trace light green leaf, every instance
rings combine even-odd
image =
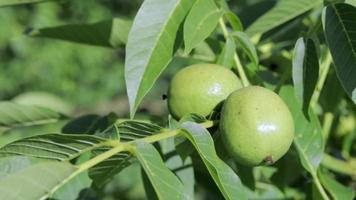
[[[223,51],[221,53],[218,58],[217,63],[230,69],[232,68],[234,61],[234,56],[236,48],[235,42],[234,42],[232,38],[228,37],[230,38],[227,38]]]
[[[235,31],[239,31],[243,32],[244,29],[241,21],[238,16],[234,13],[230,11],[226,11],[224,14],[224,16],[227,20],[231,26],[234,32]]]
[[[233,36],[233,37],[241,47],[242,49],[253,63],[257,66],[258,66],[259,61],[256,49],[254,45],[246,34],[242,32],[234,32],[230,34]]]
[[[167,199],[176,200],[189,199],[189,197],[185,194],[185,190],[183,185],[175,174],[168,169],[165,165],[160,155],[156,149],[150,144],[144,143],[137,143],[135,150],[135,155],[140,162],[152,185],[157,195],[158,199]]]
[[[319,177],[321,182],[328,192],[330,193],[333,198],[333,200],[353,200],[355,196],[355,191],[351,188],[349,188],[336,181],[335,178],[330,177],[330,176],[320,170],[318,171],[318,175]]]
[[[262,34],[277,27],[310,10],[318,6],[321,6],[323,2],[322,0],[280,0],[275,7],[274,7],[266,13],[257,19],[246,31],[249,36],[253,36],[257,34]]]
[[[50,0],[1,0],[0,3],[0,7],[11,6],[23,4],[38,3],[48,1],[52,1]]]
[[[143,98],[149,91],[158,77],[167,66],[171,60],[174,52],[174,46],[178,30],[183,20],[195,1],[196,0],[146,0],[143,3],[136,16],[128,38],[128,42],[126,46],[125,75],[126,84],[130,107],[130,115],[132,119],[138,107]]]
[[[332,55],[336,72],[340,82],[344,89],[355,104],[356,104],[356,36],[356,8],[348,4],[336,4],[327,6],[323,11],[323,25],[325,37]]]
[[[187,54],[194,48],[207,38],[213,32],[217,25],[222,13],[216,5],[214,0],[197,0],[193,6],[186,19],[184,25],[184,35],[185,53]]]
[[[310,118],[308,121],[303,114],[302,107],[296,98],[292,87],[286,86],[282,87],[279,93],[281,97],[285,102],[289,108],[293,116],[295,125],[295,133],[294,144],[299,154],[300,159],[302,164],[304,168],[314,176],[316,176],[316,172],[322,159],[324,148],[324,142],[322,132],[319,121],[316,115],[310,110],[309,113]]]
[[[32,158],[21,156],[12,156],[10,157],[0,158],[0,181],[10,175],[17,172],[22,170],[31,165],[36,163],[40,161],[39,159]]]
[[[45,135],[41,135],[22,139],[6,145],[0,149],[0,157],[11,156],[24,156],[33,157],[52,160],[59,161],[68,161],[81,155],[84,153],[92,150],[107,145],[108,140],[103,139],[95,136],[85,135],[75,135],[53,134],[49,134]]]
[[[51,196],[54,192],[65,184],[76,172],[78,168],[66,162],[41,162],[41,163],[30,166],[12,175],[0,180],[0,199],[13,200],[26,200],[45,199]]]
[[[35,106],[22,105],[15,103],[7,101],[2,101],[4,102],[0,102],[0,127],[8,128],[12,128],[25,126],[29,126],[57,122],[61,118],[60,114],[56,112],[46,108]]]
[[[56,96],[49,93],[41,92],[28,92],[21,94],[12,99],[12,102],[17,103],[22,105],[37,106],[44,107],[54,111],[68,115],[72,112],[73,108],[73,106],[67,102],[60,98]]]
[[[129,31],[130,31],[131,25],[132,22],[128,20],[119,18],[115,18],[111,19],[90,24],[72,24],[53,27],[49,27],[31,30],[28,35],[36,37],[41,37],[57,39],[85,44],[92,45],[115,48],[121,45],[126,44]]]
[[[217,156],[215,149],[213,140],[210,135],[208,131],[200,125],[193,122],[184,122],[182,125],[183,130],[185,130],[185,137],[187,137],[193,145],[202,159],[209,172],[223,195],[226,199],[238,199],[240,200],[247,199],[247,195],[243,186],[239,178],[233,170]]]
[[[306,38],[301,38],[296,41],[293,56],[293,61],[292,74],[294,86],[295,93],[298,100],[302,103],[303,107],[304,115],[308,116],[309,105],[318,80],[319,74],[319,64],[316,46],[312,39]]]

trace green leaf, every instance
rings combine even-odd
[[[37,125],[57,122],[61,118],[60,114],[47,108],[40,107],[36,106],[22,105],[15,103],[7,101],[2,101],[0,104],[0,127],[9,128]]]
[[[316,85],[318,81],[319,73],[319,64],[316,46],[312,39],[308,38],[299,38],[295,45],[293,56],[293,61],[292,74],[294,86],[295,93],[298,100],[302,103],[304,112],[308,119],[308,113],[310,101],[313,95]]]
[[[256,20],[246,31],[249,36],[253,36],[257,34],[262,34],[277,27],[310,10],[315,7],[322,5],[323,1],[321,0],[282,0],[277,3],[277,5]]]
[[[186,122],[182,124],[183,131],[185,129],[185,137],[187,137],[194,146],[204,163],[215,182],[223,195],[226,199],[247,199],[247,195],[243,186],[239,178],[233,170],[217,156],[215,149],[213,140],[210,135],[208,131],[200,125],[193,122]]]
[[[150,144],[144,143],[137,143],[135,150],[135,155],[140,162],[150,181],[157,195],[158,199],[169,199],[176,200],[188,199],[187,193],[185,195],[185,190],[183,185],[175,174],[168,169],[165,165],[157,150]]]
[[[194,171],[192,163],[192,159],[190,157],[183,160],[180,156],[175,153],[175,146],[174,139],[176,138],[168,138],[168,139],[160,141],[161,152],[164,154],[164,158],[166,166],[174,172],[179,178],[183,184],[184,185],[185,193],[189,198],[190,199],[194,199],[194,190],[195,182]]]
[[[12,102],[23,105],[33,106],[37,106],[47,108],[54,111],[67,115],[69,115],[73,110],[73,106],[67,102],[60,98],[56,96],[49,93],[41,92],[27,92],[19,95],[12,99]]]
[[[13,200],[20,200],[45,199],[51,196],[57,189],[61,187],[76,173],[78,168],[66,162],[43,162],[38,164],[32,165],[12,175],[0,180],[0,199]]]
[[[196,0],[146,0],[143,3],[136,16],[128,38],[128,42],[126,46],[125,73],[125,77],[130,107],[130,115],[132,119],[138,107],[143,98],[149,91],[158,77],[167,66],[171,60],[174,52],[174,46],[177,32],[183,20],[195,1]]]
[[[41,160],[37,159],[21,156],[14,156],[10,157],[0,158],[0,181],[10,175],[14,173],[16,173],[26,168],[27,167],[40,161]]]
[[[53,27],[49,27],[37,29],[30,30],[27,34],[31,36],[38,37],[42,37],[56,39],[85,44],[92,45],[115,48],[121,45],[126,44],[129,31],[130,31],[131,25],[132,22],[128,20],[119,18],[112,18],[114,19],[106,20],[90,24],[72,24]]]
[[[325,37],[332,55],[336,72],[339,79],[344,89],[355,104],[356,104],[356,36],[356,8],[348,4],[336,4],[327,6],[323,11],[323,25]]]
[[[103,139],[95,136],[85,135],[74,135],[52,134],[45,135],[41,135],[22,139],[6,145],[0,149],[0,157],[11,156],[25,156],[60,161],[68,161],[81,155],[84,153],[103,146],[107,144],[108,140]]]
[[[242,23],[238,16],[234,13],[230,11],[226,11],[224,14],[224,16],[227,20],[231,26],[233,30],[234,31],[238,31],[243,32],[244,30]]]
[[[11,6],[23,4],[38,3],[48,1],[52,1],[50,0],[1,0],[0,3],[0,7]]]
[[[147,137],[158,133],[164,130],[163,129],[163,128],[157,125],[150,123],[141,121],[133,120],[127,120],[117,123],[117,127],[120,137],[120,141],[125,142],[127,142]]]
[[[184,35],[185,53],[188,54],[194,48],[208,37],[213,32],[217,25],[222,14],[222,13],[216,5],[214,0],[196,0],[196,1],[188,15],[184,23]]]
[[[328,192],[330,193],[333,198],[333,200],[353,200],[355,196],[355,191],[351,188],[349,188],[336,181],[335,178],[330,177],[330,176],[320,170],[318,171],[318,175],[319,177],[321,182]]]
[[[100,163],[89,170],[89,176],[99,188],[103,186],[111,180],[115,175],[119,173],[124,169],[132,164],[134,159],[130,153],[126,152],[121,152],[101,162]],[[94,151],[93,152],[93,156],[99,155],[100,154],[106,151],[110,150],[110,148],[100,148]]]
[[[322,132],[319,121],[316,115],[310,109],[309,112],[310,120],[307,120],[303,114],[302,107],[296,98],[292,87],[288,86],[281,87],[280,93],[279,93],[281,97],[285,102],[289,108],[293,116],[295,125],[295,131],[294,144],[299,154],[299,157],[304,168],[314,176],[316,176],[316,172],[322,159],[324,148],[324,142]]]
[[[242,49],[253,63],[257,66],[258,66],[259,61],[256,49],[252,42],[250,41],[249,36],[242,32],[234,32],[230,34],[233,36],[233,37],[241,47]]]
[[[229,37],[228,37],[225,44],[223,51],[221,53],[218,58],[217,63],[230,69],[233,67],[234,60],[234,56],[236,47],[235,42]]]

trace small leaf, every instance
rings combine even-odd
[[[333,58],[335,69],[338,77],[344,89],[355,104],[356,104],[356,36],[356,8],[348,4],[339,3],[341,4],[333,4],[326,7],[323,11],[323,25],[325,37],[331,53]]]
[[[0,102],[0,127],[9,128],[37,125],[57,122],[62,116],[58,113],[47,108],[40,107],[36,106],[22,105],[15,103],[7,101],[2,101],[4,102]]]
[[[0,3],[0,7],[11,6],[23,4],[38,3],[48,1],[52,1],[50,0],[1,0]],[[51,0],[53,1],[55,0]]]
[[[319,74],[319,63],[317,53],[316,46],[312,39],[307,39],[301,38],[297,40],[294,50],[293,57],[293,67],[292,74],[294,86],[295,93],[298,100],[302,103],[303,107],[304,114],[308,117],[308,113],[310,101],[314,92],[318,80]]]
[[[289,108],[293,116],[295,125],[295,131],[294,144],[299,154],[299,157],[304,168],[313,175],[316,176],[316,172],[322,159],[324,148],[324,142],[322,132],[318,118],[310,109],[309,112],[310,120],[307,120],[303,114],[302,107],[296,98],[292,87],[288,86],[283,86],[279,93],[281,97],[285,102]]]
[[[239,178],[233,170],[217,156],[215,149],[213,140],[210,135],[208,131],[200,125],[193,122],[186,122],[182,124],[183,131],[185,129],[185,137],[187,137],[193,145],[197,151],[204,163],[215,182],[218,187],[225,198],[226,199],[247,199],[247,195],[243,186]]]
[[[125,77],[130,107],[130,115],[132,119],[138,107],[143,98],[149,91],[158,77],[167,66],[171,60],[174,52],[174,44],[176,39],[176,35],[180,26],[186,15],[196,0],[147,0],[143,2],[136,16],[131,29],[126,47],[125,70]]]
[[[231,34],[233,37],[241,47],[242,49],[253,63],[257,66],[258,66],[259,61],[256,49],[252,42],[251,42],[249,38],[245,33],[241,32],[234,32]]]
[[[197,0],[193,6],[186,19],[184,25],[184,35],[185,53],[188,54],[194,48],[203,41],[213,32],[217,25],[222,13],[218,8],[213,0]]]
[[[50,134],[45,135],[41,135],[22,139],[6,145],[0,148],[0,157],[11,156],[24,156],[33,157],[52,160],[59,161],[68,161],[81,155],[84,153],[100,147],[105,146],[108,140],[103,139],[95,136],[85,135],[78,135]]]
[[[243,32],[243,26],[241,21],[237,15],[234,15],[236,14],[230,11],[228,11],[224,13],[224,16],[227,20],[231,26],[233,30],[234,31],[238,31]]]
[[[4,179],[0,180],[0,199],[8,200],[41,199],[46,199],[52,195],[57,189],[61,187],[76,173],[78,168],[66,162],[42,162],[38,164],[32,165],[16,173],[9,176]]]
[[[135,150],[135,155],[140,162],[152,185],[157,195],[158,199],[168,199],[177,200],[188,199],[187,193],[185,195],[185,190],[183,185],[175,174],[168,169],[165,165],[157,150],[150,144],[144,143],[137,143]]]
[[[226,41],[223,51],[221,53],[218,58],[217,63],[230,69],[233,67],[234,60],[234,56],[236,48],[235,42],[229,37]]]
[[[330,193],[333,198],[333,200],[353,200],[355,196],[355,191],[351,188],[349,188],[336,181],[335,178],[330,177],[330,176],[320,170],[318,171],[318,175],[319,177],[321,182],[328,192]]]
[[[249,36],[253,36],[257,34],[262,34],[277,27],[310,10],[315,7],[322,5],[323,1],[321,0],[282,0],[278,1],[277,5],[271,9],[266,13],[257,19],[246,31]]]
[[[126,44],[129,31],[131,27],[131,21],[119,18],[115,18],[111,19],[90,24],[73,24],[51,27],[30,30],[27,34],[31,36],[38,37],[43,37],[63,40],[85,44],[92,45],[115,48],[122,44]]]

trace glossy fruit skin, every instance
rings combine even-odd
[[[287,106],[279,96],[270,90],[257,86],[249,86],[233,92],[226,100],[221,113],[220,128],[225,146],[232,157],[241,164],[249,166],[254,166],[262,164],[273,164],[287,152],[293,142],[294,134],[294,123],[293,118]]]
[[[194,113],[206,116],[210,114],[222,101],[226,99],[229,94],[237,89],[241,88],[241,83],[238,77],[230,70],[222,66],[214,64],[196,64],[184,68],[177,73],[175,75],[172,79],[168,92],[168,107],[170,112],[175,119],[179,119],[188,114]]]

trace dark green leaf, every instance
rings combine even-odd
[[[117,127],[120,137],[120,141],[125,142],[127,142],[143,138],[149,136],[153,135],[162,131],[164,129],[163,128],[157,125],[150,123],[141,121],[131,120],[128,120],[117,123]]]
[[[135,155],[140,162],[152,185],[157,195],[158,199],[169,199],[176,200],[189,199],[186,193],[183,185],[175,174],[168,169],[165,165],[157,150],[150,144],[144,143],[137,143],[135,151]]]
[[[51,27],[36,29],[31,30],[28,34],[35,37],[43,37],[63,40],[85,44],[98,46],[111,47],[115,48],[122,44],[126,44],[129,31],[131,27],[131,21],[123,19],[117,18],[112,19],[98,22],[90,24],[73,24]]]
[[[277,5],[271,9],[266,13],[257,19],[246,31],[249,36],[253,36],[256,34],[262,34],[277,27],[310,10],[315,7],[322,5],[323,1],[321,0],[282,0],[277,3]]]
[[[295,93],[298,100],[302,103],[303,107],[304,114],[308,117],[308,113],[310,101],[312,97],[318,80],[319,74],[319,64],[316,46],[312,39],[307,38],[307,39],[301,38],[297,40],[294,50],[293,57],[293,67],[292,74],[294,86]]]
[[[185,131],[185,135],[190,141],[198,152],[209,172],[212,177],[223,195],[226,199],[247,199],[247,195],[243,186],[239,178],[233,170],[217,156],[215,149],[213,140],[211,137],[209,132],[200,125],[193,122],[186,122],[182,124],[182,127]]]
[[[222,13],[218,8],[213,0],[196,0],[196,1],[188,15],[185,21],[184,26],[184,35],[185,53],[187,54],[195,47],[203,41],[213,32],[217,25]]]
[[[183,20],[195,1],[196,0],[145,0],[136,16],[128,38],[128,42],[126,46],[125,73],[125,77],[130,107],[130,116],[133,117],[139,105],[143,98],[149,91],[158,77],[171,61],[174,49],[174,45],[176,38],[176,34]]]
[[[325,36],[327,42],[334,61],[336,73],[344,89],[347,93],[354,103],[356,103],[356,35],[356,8],[350,5],[346,4],[336,4],[327,6],[323,11],[323,24]]]

